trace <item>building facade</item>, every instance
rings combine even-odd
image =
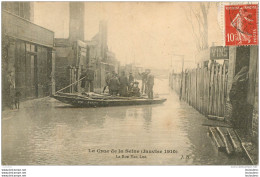
[[[107,24],[105,21],[101,21],[99,25],[99,30],[97,34],[89,41],[84,41],[84,2],[70,2],[70,16],[69,37],[66,39],[55,39],[54,44],[56,52],[56,63],[55,67],[56,73],[55,77],[56,83],[56,90],[58,91],[64,88],[69,85],[71,86],[61,91],[68,92],[78,92],[79,83],[78,81],[82,73],[91,67],[95,71],[94,86],[94,92],[101,92],[103,87],[105,86],[105,79],[106,71],[118,71],[118,63],[113,53],[108,51],[107,40]]]
[[[247,102],[246,104],[248,109],[248,113],[246,117],[244,117],[246,125],[246,129],[247,133],[251,134],[253,139],[252,140],[256,142],[257,142],[258,138],[258,48],[259,47],[251,45],[253,46],[233,46],[229,47],[229,63],[228,72],[227,95],[227,100],[226,104],[225,119],[230,120],[232,116],[232,106],[230,102],[229,95],[232,85],[232,83],[233,79],[243,66],[247,66],[249,70],[248,73],[248,80],[247,93],[246,98]]]
[[[34,21],[34,4],[31,2],[2,2],[2,10],[3,10],[7,11],[24,19],[28,20],[32,22]]]
[[[20,99],[24,100],[32,98],[37,98],[49,95],[53,92],[55,83],[54,78],[54,66],[55,56],[53,46],[54,32],[37,25],[28,20],[33,18],[29,16],[34,14],[30,12],[30,3],[22,3],[6,2],[3,7],[2,16],[2,84],[3,106],[12,106],[13,98],[17,92],[20,94]]]

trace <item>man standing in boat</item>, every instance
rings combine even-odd
[[[117,76],[115,72],[113,72],[113,75],[111,79],[110,78],[109,89],[111,95],[117,95],[119,87],[120,84]]]
[[[141,76],[142,82],[141,93],[143,93],[141,94],[146,93],[147,89],[146,85],[147,79],[147,70],[144,72],[138,74]]]
[[[120,85],[120,89],[119,92],[120,96],[126,97],[127,95],[127,87],[129,84],[127,76],[125,75],[125,71],[122,71],[121,76],[119,78]]]
[[[154,77],[151,73],[151,71],[149,68],[147,71],[147,82],[146,83],[147,87],[147,91],[148,97],[149,99],[153,99],[153,91],[154,81]]]
[[[86,75],[86,92],[94,92],[94,82],[95,72],[92,68],[92,66],[91,66],[87,68]]]
[[[133,83],[134,81],[134,75],[133,77],[132,72],[130,72],[129,75],[129,83]]]

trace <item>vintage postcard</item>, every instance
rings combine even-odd
[[[241,166],[258,165],[258,42],[258,2],[79,2],[27,2],[23,1],[13,2],[2,2],[2,95],[1,166],[32,165],[67,165],[71,166],[82,165],[201,165],[237,165]],[[1,172],[9,172],[6,168]]]

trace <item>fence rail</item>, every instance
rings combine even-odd
[[[207,116],[212,115],[210,116],[224,117],[226,100],[227,96],[227,73],[228,69],[225,63],[224,65],[217,64],[212,64],[211,67],[198,68],[190,70],[186,70],[184,73],[176,74],[172,74],[170,77],[170,82],[171,88],[175,90],[180,97],[180,99],[185,101],[193,107],[203,114]]]

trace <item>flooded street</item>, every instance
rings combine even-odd
[[[6,111],[2,112],[2,165],[94,165],[98,164],[111,165],[218,165],[240,165],[250,163],[242,157],[229,157],[224,153],[218,151],[208,135],[208,127],[202,125],[203,120],[206,118],[184,102],[179,102],[178,96],[168,91],[168,81],[156,80],[155,85],[160,85],[160,88],[165,88],[165,90],[158,90],[156,87],[154,92],[162,95],[159,97],[166,97],[167,101],[161,105],[130,106],[97,108],[73,108],[51,98],[46,98],[24,102],[20,110]],[[145,150],[153,150],[162,151],[162,153],[141,153],[139,152]],[[118,151],[120,149],[124,151],[123,153],[110,153],[113,149]],[[137,153],[125,153],[126,150],[133,151],[140,151]],[[122,155],[129,156],[129,158],[122,158]]]

